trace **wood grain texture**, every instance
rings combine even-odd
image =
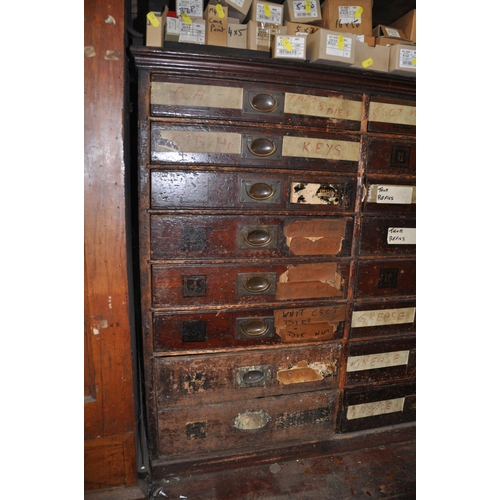
[[[87,399],[85,405],[85,489],[89,490],[135,483],[134,412],[126,256],[125,224],[124,153],[124,78],[125,74],[124,53],[124,3],[115,0],[105,3],[90,0],[85,3],[84,45],[94,49],[85,51],[84,103],[85,107],[84,117],[85,145],[84,150],[85,172],[84,248],[85,260],[85,331],[88,372],[86,393]]]

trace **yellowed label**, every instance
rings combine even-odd
[[[282,152],[283,156],[324,159],[329,160],[336,160],[359,161],[360,151],[360,146],[359,142],[331,140],[325,139],[307,138],[284,136],[283,139]]]
[[[342,200],[342,196],[337,185],[324,183],[313,183],[291,182],[290,195],[290,202],[300,204],[323,205],[338,205]]]
[[[157,28],[160,24],[156,16],[153,12],[149,12],[147,15],[147,18],[153,27]]]
[[[195,107],[204,107],[228,109],[242,109],[243,97],[243,89],[218,86],[210,86],[180,83],[152,82],[151,87],[151,104],[156,105],[171,105]]]
[[[156,143],[155,152],[201,153],[241,154],[241,135],[236,133],[212,132],[182,131],[174,130],[161,130],[160,135],[161,139]]]
[[[282,342],[291,343],[317,341],[324,341],[331,340],[338,327],[338,323],[315,323],[299,326],[293,326],[278,328],[276,328],[276,333],[280,338]]]
[[[385,185],[374,184],[369,186],[366,200],[368,203],[387,204],[416,204],[416,186]]]
[[[328,306],[308,308],[301,308],[278,310],[274,310],[275,323],[275,327],[296,327],[318,323],[344,321],[346,312],[346,305],[340,305],[338,306]]]
[[[341,251],[343,239],[345,235],[346,223],[346,219],[310,219],[306,220],[297,220],[285,225],[283,231],[286,238],[286,243],[292,253],[296,255],[334,255]]]
[[[392,104],[372,102],[371,101],[369,109],[369,121],[409,125],[416,126],[416,106],[409,106]]]
[[[324,378],[318,369],[314,367],[310,367],[306,361],[300,361],[297,366],[292,368],[278,371],[276,377],[279,382],[285,385],[298,383],[311,382],[324,379]],[[326,367],[324,369],[326,372]]]
[[[357,356],[349,356],[347,363],[347,372],[353,372],[390,367],[394,366],[407,365],[409,357],[409,350],[404,351],[388,352]]]
[[[351,324],[352,328],[363,327],[367,327],[388,325],[409,323],[413,323],[415,318],[416,308],[414,307],[410,307],[406,308],[399,308],[378,310],[356,311],[352,312],[352,322]]]
[[[373,402],[349,406],[347,412],[347,419],[351,420],[373,416],[404,411],[403,410],[405,399],[404,397],[395,399]]]
[[[300,94],[286,92],[284,108],[285,113],[313,116],[326,117],[343,120],[360,121],[362,116],[362,102],[337,97],[328,97]]]

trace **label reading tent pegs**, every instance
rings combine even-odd
[[[147,15],[147,18],[153,27],[157,28],[160,24],[156,16],[153,12],[149,12]]]
[[[216,11],[219,18],[224,18],[225,16],[223,8],[221,4],[217,4],[216,7]]]

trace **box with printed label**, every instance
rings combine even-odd
[[[322,19],[320,1],[318,0],[285,0],[284,7],[284,20],[287,21],[306,23],[319,21]]]
[[[165,15],[159,12],[149,12],[146,17],[146,46],[155,47],[163,47],[165,28]]]
[[[416,45],[397,44],[390,46],[389,73],[410,76],[416,76]]]
[[[219,4],[208,4],[204,13],[204,18],[206,22],[206,36],[205,43],[208,45],[223,46],[227,46],[227,33],[228,7]]]
[[[393,27],[401,29],[404,33],[406,38],[411,40],[416,44],[416,9],[412,10],[397,20],[391,23]]]
[[[372,35],[372,0],[324,0],[322,7],[322,17],[324,21],[324,27],[329,30],[352,33],[356,35]]]
[[[331,65],[350,66],[354,64],[355,59],[356,39],[355,35],[351,34],[341,33],[321,28],[321,29],[311,34],[306,37],[306,59],[313,63],[319,63]]]
[[[362,42],[356,39],[356,45],[355,58],[353,66],[364,70],[384,72],[388,73],[390,51],[390,47],[379,45],[372,46],[368,43]]]
[[[283,18],[283,5],[275,3],[259,1],[260,0],[253,0],[249,15],[249,21],[256,21],[260,23],[269,23],[277,25],[282,25],[284,21]]]
[[[271,54],[273,58],[280,59],[285,59],[306,60],[306,37],[300,36],[276,35],[273,42]]]
[[[235,18],[242,23],[246,19],[252,4],[252,0],[226,0],[222,3],[228,6],[228,13],[229,17]]]
[[[248,24],[240,24],[238,20],[233,18],[228,18],[227,35],[227,47],[246,49],[247,47],[247,36]]]
[[[400,29],[390,26],[378,25],[373,29],[372,34],[373,36],[377,37],[381,36],[399,38],[405,40],[405,36],[404,32]]]
[[[165,41],[171,41],[178,42],[180,34],[180,20],[176,17],[167,16],[165,21]]]
[[[187,23],[181,16],[180,21],[180,29],[179,42],[186,43],[191,43],[205,45],[206,26],[206,22],[203,18],[199,18],[191,19]]]
[[[203,6],[203,0],[176,0],[176,13],[178,17],[184,14],[190,17],[191,19],[196,17],[203,18],[204,11]]]
[[[248,27],[247,32],[247,49],[252,50],[271,51],[272,44],[273,40],[276,35],[287,35],[287,27],[285,26],[269,24],[253,21],[249,21],[247,24]]]
[[[315,32],[319,30],[321,26],[314,25],[310,24],[301,23],[297,23],[289,21],[285,21],[285,25],[287,28],[287,34],[291,36],[304,36]]]

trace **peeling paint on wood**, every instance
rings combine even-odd
[[[335,255],[341,251],[346,229],[346,219],[335,219],[325,220],[313,219],[309,220],[294,221],[283,228],[286,239],[286,243],[292,253],[296,255]]]

